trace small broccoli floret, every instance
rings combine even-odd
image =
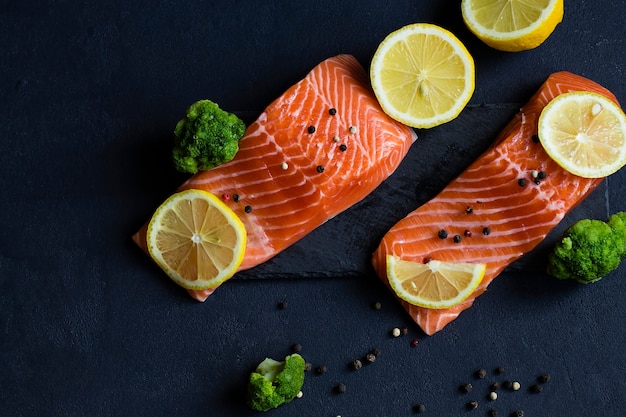
[[[250,374],[248,385],[248,392],[247,401],[249,406],[253,409],[259,411],[266,411],[289,402],[295,398],[300,391],[304,382],[305,362],[303,358],[298,354],[293,354],[286,357],[284,361],[277,361],[271,358],[267,358],[258,365],[255,371]]]
[[[549,256],[547,271],[550,275],[560,279],[573,279],[585,284],[595,282],[607,275],[620,265],[622,258],[626,256],[626,213],[616,213],[606,223],[600,220],[588,219],[578,221],[568,228]]]
[[[209,100],[200,100],[190,106],[184,118],[178,122],[174,130],[175,140],[172,157],[176,169],[182,172],[194,174],[201,170],[210,169],[233,159],[239,149],[238,142],[244,134],[246,126],[237,116],[220,109],[217,104]]]

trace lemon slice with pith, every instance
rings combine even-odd
[[[194,189],[176,193],[166,200],[155,212],[148,226],[147,235],[147,243],[149,254],[168,276],[178,284],[187,289],[200,290],[216,287],[235,273],[243,260],[246,244],[246,230],[244,225],[236,214],[217,197],[211,193]]]
[[[424,23],[417,23],[405,26],[388,35],[380,44],[372,59],[370,71],[373,90],[383,110],[392,118],[412,127],[419,128],[430,128],[444,123],[456,118],[469,101],[474,91],[475,76],[473,59],[463,44],[450,32],[438,26]]]
[[[387,271],[387,277],[390,285],[398,297],[414,305],[434,309],[443,309],[452,307],[460,303],[469,297],[482,281],[486,270],[486,265],[481,263],[470,263],[448,262],[433,260],[426,263],[403,260],[397,256],[387,255],[386,261]]]
[[[602,178],[614,173],[626,164],[626,115],[616,103],[602,95],[591,92],[580,91],[561,94],[555,98],[543,109],[538,122],[538,136],[548,155],[564,169],[578,176],[590,178]]]

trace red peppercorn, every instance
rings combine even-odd
[[[222,199],[225,201],[229,201],[231,197],[229,193],[223,193],[222,195]]]
[[[471,231],[466,229],[464,232],[464,236],[466,237],[470,237],[472,236],[472,232]]]

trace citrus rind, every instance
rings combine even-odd
[[[427,263],[408,261],[393,255],[386,255],[387,276],[390,286],[399,298],[413,305],[433,309],[445,309],[453,307],[464,301],[473,293],[483,280],[486,270],[486,264],[480,263],[448,262],[432,260]]]
[[[626,116],[623,111],[615,102],[604,96],[593,92],[577,91],[558,95],[543,109],[538,122],[538,135],[541,143],[548,155],[565,170],[577,176],[588,178],[601,178],[611,175],[626,165]]]
[[[470,31],[486,44],[495,49],[508,52],[518,52],[535,48],[544,42],[553,32],[558,24],[562,21],[564,12],[563,0],[536,0],[534,7],[530,6],[533,2],[518,0],[462,0],[461,5],[463,20]],[[524,26],[517,29],[503,28],[494,28],[513,20],[519,25],[521,19],[527,19]],[[505,19],[511,15],[511,10],[516,4],[520,11],[516,18]]]
[[[456,36],[449,31],[436,25],[425,23],[415,23],[403,27],[389,34],[379,45],[372,59],[370,73],[373,90],[383,110],[392,118],[413,128],[430,128],[450,121],[457,117],[469,101],[475,89],[475,74],[474,61],[467,49]]]
[[[204,290],[216,287],[232,276],[238,269],[244,257],[247,237],[244,224],[235,213],[214,194],[202,190],[190,189],[173,194],[156,210],[148,225],[146,242],[150,256],[172,280],[182,287],[192,290]]]

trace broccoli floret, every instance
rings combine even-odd
[[[549,256],[547,271],[550,275],[560,279],[573,279],[585,284],[595,282],[607,275],[618,267],[626,254],[626,213],[619,212],[610,217],[607,222],[593,219],[586,219],[576,222],[566,230],[561,239],[555,246]]]
[[[267,358],[258,365],[255,371],[250,374],[248,385],[248,392],[247,401],[249,406],[253,409],[259,411],[266,411],[289,402],[295,398],[300,391],[304,382],[305,362],[303,358],[298,354],[292,354],[286,357],[284,361],[277,361],[271,358]]]
[[[209,100],[201,100],[192,104],[188,109],[185,117],[177,123],[174,131],[175,141],[172,156],[175,167],[178,171],[194,174],[201,170],[210,169],[233,159],[239,149],[238,142],[243,136],[246,128],[245,123],[235,115],[220,109],[217,104]]]

